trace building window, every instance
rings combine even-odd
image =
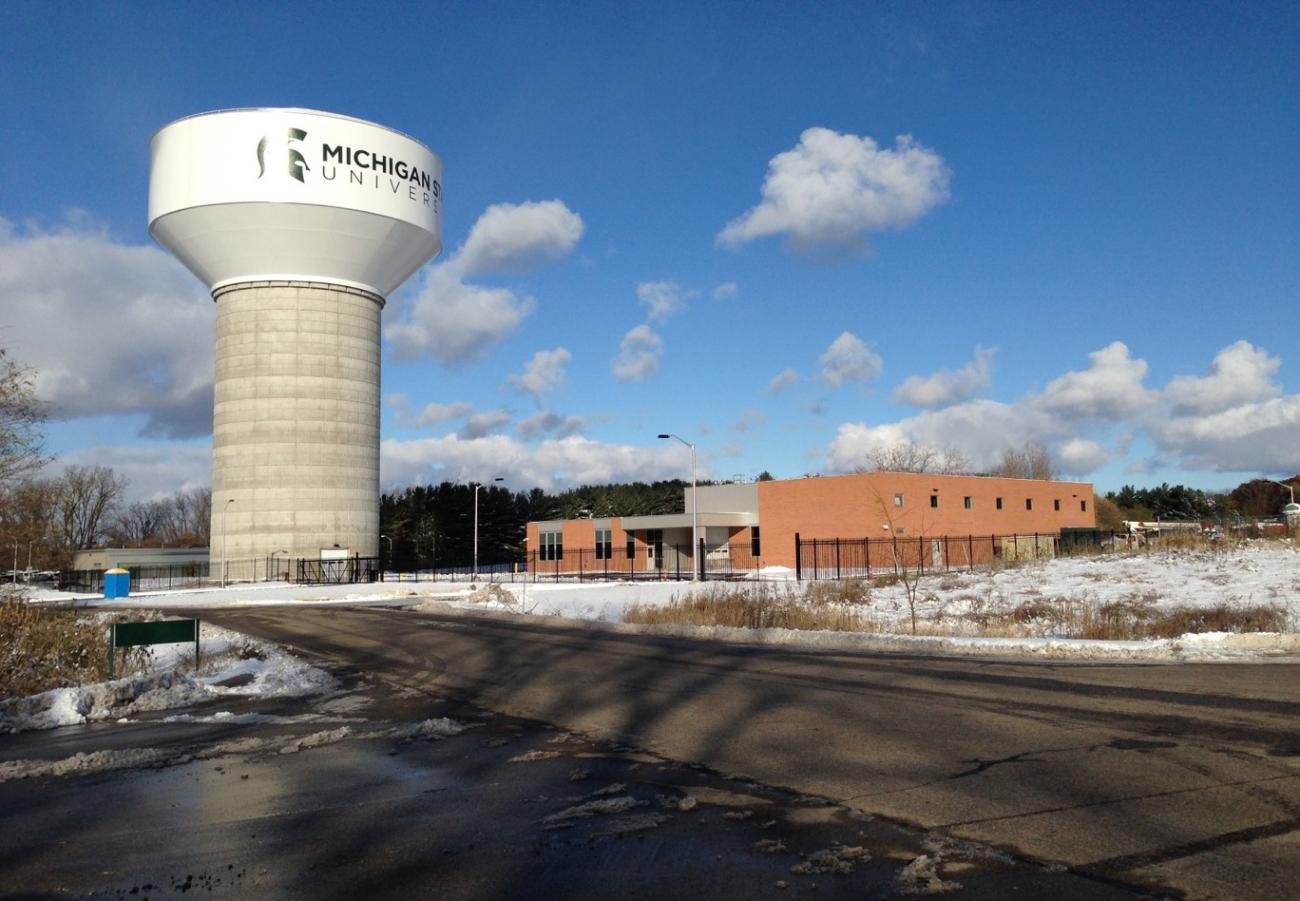
[[[760,556],[760,526],[751,526],[751,556],[755,558]]]
[[[1061,508],[1061,503],[1059,499],[1054,499],[1054,511],[1059,512]]]
[[[1025,507],[1027,511],[1032,511],[1033,507],[1032,505],[1033,503],[1031,498],[1026,498]]]
[[[561,532],[544,532],[539,534],[540,554],[540,560],[563,560],[563,545]]]
[[[935,494],[930,495],[930,508],[938,508],[939,504],[939,497]]]
[[[629,532],[626,535],[626,557],[629,561],[635,559],[635,541],[633,533]]]
[[[894,495],[894,506],[898,508],[903,507],[904,503],[904,495],[900,493]]]
[[[964,509],[972,509],[972,497],[968,496],[964,496]]]
[[[1081,512],[1087,512],[1087,504],[1086,500],[1080,500],[1080,506]]]
[[[597,560],[608,560],[612,558],[612,537],[610,529],[596,529],[595,533],[596,549],[595,556]]]
[[[1003,497],[996,497],[996,510],[1003,510]]]

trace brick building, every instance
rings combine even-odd
[[[698,487],[698,524],[706,561],[745,561],[744,568],[796,565],[796,539],[936,539],[981,536],[991,554],[996,552],[989,536],[1059,536],[1062,530],[1096,526],[1092,483],[887,472],[871,473]],[[692,490],[685,488],[685,513],[528,523],[527,532],[529,558],[541,571],[691,572],[694,561],[691,545],[693,515]]]

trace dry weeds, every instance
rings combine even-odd
[[[675,596],[664,606],[631,604],[624,613],[628,623],[716,626],[754,629],[775,628],[799,630],[850,631],[879,631],[879,624],[858,611],[867,600],[843,601],[832,586],[839,585],[844,591],[844,596],[870,598],[865,588],[853,587],[853,583],[828,583],[809,593],[762,583],[750,585],[714,585],[685,596]]]
[[[115,617],[99,617],[82,612],[33,607],[19,595],[6,592],[0,595],[0,636],[5,636],[0,648],[0,698],[20,697],[64,687],[108,680],[108,628]],[[118,649],[118,676],[130,675],[141,670],[150,658],[148,648]],[[130,619],[137,620],[154,618],[141,612],[132,612]]]

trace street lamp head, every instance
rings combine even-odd
[[[672,437],[670,434],[663,433],[665,434],[659,434],[657,437],[660,439],[668,439]]]

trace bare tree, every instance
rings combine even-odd
[[[68,468],[57,482],[58,488],[55,504],[58,532],[63,545],[68,551],[95,546],[103,535],[105,527],[116,508],[127,485],[126,477],[117,475],[110,467],[102,466],[73,466]]]
[[[998,477],[1049,480],[1055,478],[1056,473],[1048,448],[1040,442],[1029,441],[1019,448],[1009,446],[1003,453],[1001,461],[991,474]]]
[[[938,449],[910,442],[901,442],[896,444],[880,446],[871,452],[868,464],[858,468],[857,472],[893,472],[950,474],[968,471],[968,463],[965,455],[953,446]]]
[[[45,406],[36,398],[33,371],[11,360],[4,349],[0,349],[0,486],[9,485],[33,472],[45,462],[41,427],[46,417]]]

